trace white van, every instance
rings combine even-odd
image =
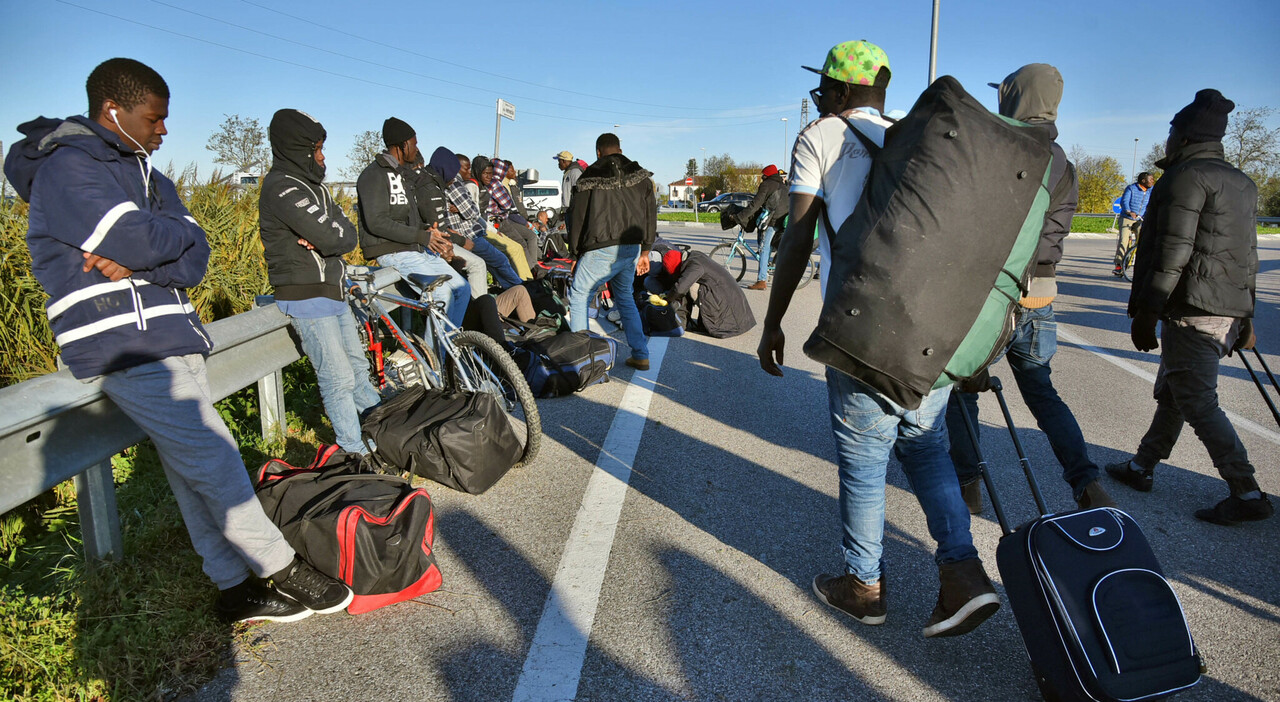
[[[538,180],[523,185],[523,195],[527,206],[531,201],[535,210],[548,208],[559,209],[561,205],[561,183],[557,180]]]

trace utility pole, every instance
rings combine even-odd
[[[1134,142],[1135,142],[1133,158],[1132,167],[1132,171],[1133,177],[1136,183],[1137,172],[1136,169],[1136,157],[1138,146],[1139,139],[1135,137]]]
[[[802,98],[801,107],[801,121],[802,128],[809,123],[809,106],[807,98]]]
[[[928,81],[931,86],[936,78],[936,65],[937,43],[939,20],[940,0],[933,0],[932,26],[931,35],[929,61],[929,72]]]

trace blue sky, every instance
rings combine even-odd
[[[660,4],[632,2],[330,2],[326,0],[39,0],[0,0],[0,64],[4,70],[0,133],[6,147],[20,137],[15,126],[38,115],[63,116],[85,112],[84,80],[96,64],[115,55],[140,59],[163,74],[172,92],[169,132],[156,163],[198,164],[203,175],[215,168],[205,143],[227,114],[258,118],[264,126],[279,107],[302,108],[326,125],[330,180],[337,179],[355,135],[394,115],[413,125],[427,151],[439,144],[470,155],[493,152],[496,98],[516,104],[516,120],[502,122],[501,156],[558,179],[552,155],[566,148],[591,162],[596,135],[616,131],[626,152],[666,183],[683,176],[687,159],[729,152],[736,160],[783,164],[800,122],[800,102],[818,78],[800,65],[820,66],[828,48],[844,40],[867,39],[883,46],[894,70],[887,107],[907,110],[927,82],[931,0],[866,3],[818,1]],[[1058,122],[1063,146],[1116,157],[1128,172],[1136,139],[1138,160],[1167,135],[1168,119],[1203,87],[1216,87],[1241,107],[1280,106],[1280,73],[1274,65],[1275,40],[1280,34],[1280,3],[1274,0],[1022,2],[942,0],[937,74],[951,74],[994,110],[995,91],[985,86],[1028,62],[1048,62],[1060,68],[1066,85]]]

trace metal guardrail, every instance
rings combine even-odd
[[[70,478],[75,480],[86,555],[92,558],[117,558],[123,553],[111,468],[111,457],[146,438],[143,432],[101,392],[99,384],[77,381],[67,369],[0,389],[0,483],[6,487],[0,494],[0,513],[7,512]],[[283,426],[284,410],[281,368],[303,357],[285,315],[273,304],[207,325],[214,347],[207,361],[210,390],[218,401],[254,383],[258,382],[263,434],[271,435]]]
[[[1280,217],[1257,217],[1256,220],[1258,225],[1271,227],[1280,226]],[[1113,219],[1117,216],[1113,213],[1075,213],[1073,217],[1092,218],[1098,218]]]

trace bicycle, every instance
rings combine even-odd
[[[724,242],[713,248],[709,254],[712,259],[720,263],[740,282],[746,274],[748,256],[759,265],[761,248],[754,248],[747,242],[744,229],[739,225],[735,240]],[[803,288],[818,275],[818,266],[812,251],[803,274],[797,288]],[[775,269],[777,251],[779,247],[778,242],[775,241],[768,264],[768,273],[771,278]],[[814,252],[817,246],[817,235],[815,230]],[[775,233],[775,238],[781,238],[782,231]]]
[[[517,467],[531,462],[537,456],[542,436],[539,412],[527,381],[511,356],[494,340],[481,332],[458,329],[445,315],[442,302],[435,301],[434,293],[449,277],[411,274],[409,280],[422,290],[422,300],[416,300],[381,290],[402,279],[392,268],[348,267],[346,278],[347,299],[359,323],[363,340],[374,360],[374,368],[380,389],[398,391],[417,384],[448,391],[486,392],[495,395],[519,434],[524,438],[523,452]],[[422,313],[425,324],[424,334],[420,335],[397,324],[384,302]],[[390,353],[384,353],[383,344],[389,336],[398,348]]]
[[[1132,235],[1129,243],[1123,250],[1121,254],[1121,263],[1120,274],[1127,282],[1132,282],[1132,272],[1135,260],[1139,235],[1143,220],[1139,219],[1135,223],[1132,228]]]

